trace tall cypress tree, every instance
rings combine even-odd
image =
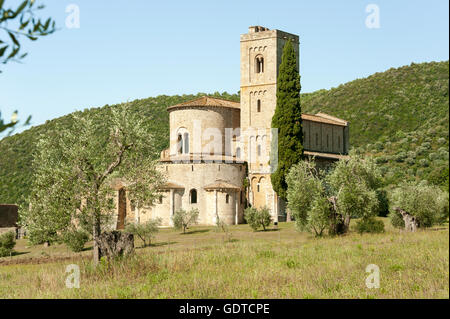
[[[276,96],[277,98],[277,103],[274,115],[272,119],[272,128],[278,128],[278,165],[276,170],[271,176],[271,180],[273,188],[282,199],[286,199],[286,192],[287,188],[286,177],[291,166],[299,162],[303,157],[303,138],[301,112],[300,97],[300,76],[297,67],[295,52],[291,41],[287,41],[283,49],[282,59],[278,76],[278,84]]]

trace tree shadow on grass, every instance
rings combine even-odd
[[[176,244],[178,242],[172,241],[167,241],[165,242],[159,242],[148,244],[148,245],[144,247],[143,245],[135,246],[135,249],[140,249],[152,247],[159,247],[163,246]]]
[[[263,232],[261,233],[275,231],[280,231],[280,229],[278,228],[269,228],[271,229],[262,230],[262,229],[255,231],[258,232]]]
[[[204,229],[202,230],[196,230],[188,231],[185,233],[181,233],[181,235],[185,235],[199,233],[205,233],[210,231],[210,229]]]
[[[17,252],[19,251],[13,251],[11,254],[11,256],[17,256],[30,253],[30,251],[23,251]]]

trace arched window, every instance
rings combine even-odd
[[[196,189],[191,189],[190,192],[190,203],[193,204],[197,203],[197,193]]]
[[[236,150],[236,158],[241,158],[241,150],[239,146]]]
[[[261,112],[261,101],[259,98],[257,101],[257,112]]]
[[[226,202],[228,205],[229,201],[229,194],[226,194]]]
[[[261,156],[261,145],[257,145],[257,155],[260,156]]]
[[[264,71],[264,58],[260,55],[259,55],[255,57],[255,73],[263,73]]]
[[[260,192],[260,185],[258,182],[257,187],[257,192]]]
[[[182,127],[177,130],[177,154],[189,154],[190,145],[189,144],[189,132],[186,130],[187,129]]]
[[[183,150],[183,146],[182,135],[180,134],[178,134],[177,143],[177,153],[180,154],[181,154]]]
[[[162,204],[163,202],[163,197],[161,194],[159,197],[159,204]]]
[[[185,132],[187,133],[184,133],[183,137],[184,141],[184,146],[183,153],[185,154],[189,154],[189,133]]]

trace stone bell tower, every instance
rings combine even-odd
[[[243,148],[244,160],[248,162],[248,169],[250,186],[249,201],[252,206],[259,208],[266,206],[271,210],[274,222],[278,220],[280,203],[272,187],[270,179],[270,145],[272,136],[271,127],[271,122],[276,106],[276,96],[278,72],[281,61],[283,48],[287,40],[291,40],[297,57],[297,69],[299,69],[299,36],[278,30],[273,30],[260,26],[250,26],[247,34],[242,34],[240,38],[240,71],[241,75],[240,88],[240,103],[241,113],[240,117],[241,131],[240,142]]]

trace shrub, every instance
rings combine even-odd
[[[413,158],[407,157],[409,158],[406,158],[405,162],[409,165],[414,165],[415,161],[414,158]]]
[[[380,233],[384,232],[384,222],[373,217],[368,217],[370,218],[362,218],[358,220],[355,227],[357,232],[361,234],[364,233]]]
[[[424,154],[427,150],[428,149],[422,146],[420,146],[416,148],[416,152],[419,156],[420,155]]]
[[[135,223],[129,224],[126,226],[125,231],[139,237],[142,241],[145,248],[147,246],[147,244],[151,244],[152,239],[159,230],[159,228],[158,228],[162,223],[162,219],[160,218],[154,218],[156,219],[151,219],[144,223],[140,224]]]
[[[449,167],[447,166],[442,166],[434,169],[428,176],[428,181],[432,184],[437,185],[443,187],[448,191],[449,187]]]
[[[249,207],[245,209],[244,213],[244,217],[247,222],[255,232],[258,228],[262,227],[265,232],[267,226],[269,226],[271,222],[271,218],[269,209],[266,207],[259,209],[253,207]]]
[[[439,154],[437,153],[433,153],[435,152],[431,153],[428,155],[428,156],[430,160],[430,161],[434,161],[440,158]]]
[[[421,148],[422,147],[425,149],[431,149],[431,143],[429,142],[424,142],[421,144]]]
[[[380,151],[382,151],[384,148],[384,146],[382,142],[379,141],[374,144],[375,148],[375,150]]]
[[[429,161],[426,159],[423,159],[419,160],[419,165],[423,167],[428,167],[429,165]]]
[[[399,144],[404,145],[408,145],[409,143],[409,138],[407,137],[402,139],[399,141]]]
[[[389,201],[386,190],[382,189],[378,189],[374,192],[376,192],[376,196],[378,200],[378,213],[377,215],[381,217],[385,217],[388,215],[389,211]]]
[[[449,152],[446,150],[442,150],[444,151],[439,151],[439,158],[443,160],[447,160],[448,162],[449,158]]]
[[[84,231],[80,230],[70,230],[65,232],[62,238],[64,243],[74,252],[81,252],[83,249],[85,245],[89,240],[89,234]]]
[[[15,234],[13,231],[9,231],[0,235],[0,257],[3,257],[8,256],[11,254],[16,243],[15,238]]]
[[[397,228],[401,228],[401,229],[405,228],[405,224],[403,219],[401,215],[395,211],[393,211],[389,213],[388,216],[390,220],[392,225]]]
[[[375,162],[378,164],[380,164],[388,162],[388,159],[384,156],[380,156],[375,158]]]
[[[430,227],[443,221],[441,220],[448,218],[448,205],[443,202],[448,201],[448,193],[435,186],[423,184],[419,184],[405,183],[393,191],[392,195],[389,215],[392,224],[396,227],[400,227],[404,226],[404,223],[398,220],[402,218],[399,212],[396,211],[396,207],[402,209],[414,216],[415,216],[419,227]]]
[[[437,207],[438,215],[436,223],[438,224],[442,224],[448,221],[449,217],[449,193],[447,192],[440,192],[436,200],[437,200]]]
[[[395,156],[395,161],[399,162],[403,162],[406,158],[407,156],[405,152],[401,152],[396,155]]]
[[[445,144],[446,140],[447,139],[440,137],[442,138],[440,138],[437,140],[438,144]]]
[[[185,233],[187,228],[192,225],[197,223],[198,219],[199,213],[198,209],[195,208],[188,211],[183,210],[185,209],[180,209],[176,211],[172,217],[172,219],[175,229],[182,229],[184,234]]]
[[[407,154],[408,157],[414,159],[418,156],[417,155],[416,152],[412,151],[408,151]]]

